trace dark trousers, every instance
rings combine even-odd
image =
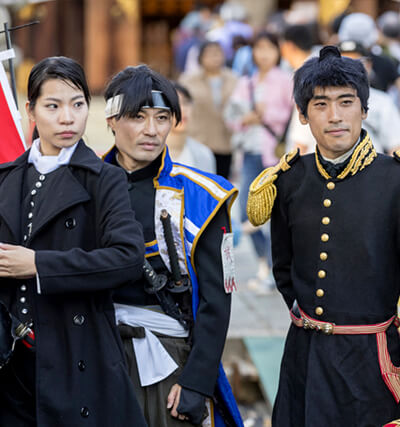
[[[167,397],[173,385],[177,383],[183,367],[188,357],[190,350],[190,346],[184,338],[177,338],[156,334],[162,344],[178,365],[178,369],[164,380],[146,387],[141,387],[138,371],[132,340],[133,336],[138,337],[136,330],[142,328],[132,328],[126,325],[120,325],[119,329],[123,343],[128,365],[128,372],[133,383],[136,395],[149,427],[194,427],[191,423],[174,418],[170,415],[170,411],[167,407]]]
[[[218,154],[214,153],[214,154],[216,161],[216,172],[217,174],[222,176],[227,179],[229,179],[231,166],[232,156],[232,154]]]
[[[18,341],[15,350],[9,363],[0,370],[0,427],[36,427],[36,412],[35,408],[36,402],[34,382],[35,384],[35,355],[28,350]]]

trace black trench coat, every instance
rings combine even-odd
[[[29,285],[28,296],[33,307],[36,342],[36,361],[37,425],[41,427],[70,427],[75,426],[112,427],[145,426],[131,383],[126,371],[122,346],[116,329],[111,294],[112,289],[129,280],[139,278],[142,273],[144,246],[141,226],[134,219],[134,215],[130,207],[124,173],[119,169],[103,163],[81,140],[68,166],[63,168],[58,180],[52,182],[51,199],[38,209],[36,225],[26,245],[36,251],[35,260],[40,281],[41,295],[37,293],[36,280],[25,281],[8,279],[0,279],[0,299],[10,306],[12,296],[24,282]],[[23,178],[28,156],[27,151],[14,162],[0,165],[0,242],[19,245],[21,232],[21,194]]]

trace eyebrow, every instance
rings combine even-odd
[[[339,95],[336,99],[349,98],[356,98],[356,95],[355,95],[351,93],[347,93]],[[331,99],[331,98],[325,95],[314,95],[312,99],[315,100],[324,100]]]
[[[44,99],[47,101],[52,101],[61,102],[62,100],[58,98],[52,97],[48,97]],[[84,98],[84,96],[82,95],[77,95],[72,98],[71,97],[71,101],[78,100],[76,99]]]

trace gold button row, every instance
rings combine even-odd
[[[316,290],[316,297],[322,298],[325,293],[323,289],[320,288]],[[315,308],[315,315],[321,316],[324,311],[322,307],[319,306]],[[321,221],[323,225],[330,225],[330,217],[324,216]],[[326,270],[318,270],[318,277],[323,280],[326,276]],[[320,253],[320,260],[325,261],[328,259],[328,255],[325,251]],[[324,199],[323,203],[324,207],[329,207],[333,204],[330,199]],[[326,232],[321,235],[321,241],[326,242],[329,240],[329,236]],[[331,182],[327,182],[327,188],[332,191],[335,187],[335,183]]]

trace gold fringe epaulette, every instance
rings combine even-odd
[[[394,153],[393,151],[393,156],[396,160],[400,162],[400,149],[398,151],[397,149]]]
[[[299,150],[295,149],[282,157],[277,165],[267,168],[260,174],[257,177],[250,186],[247,204],[247,214],[250,221],[254,226],[262,225],[263,224],[270,219],[277,192],[274,182],[278,177],[280,173],[289,170],[291,166],[299,156]]]

